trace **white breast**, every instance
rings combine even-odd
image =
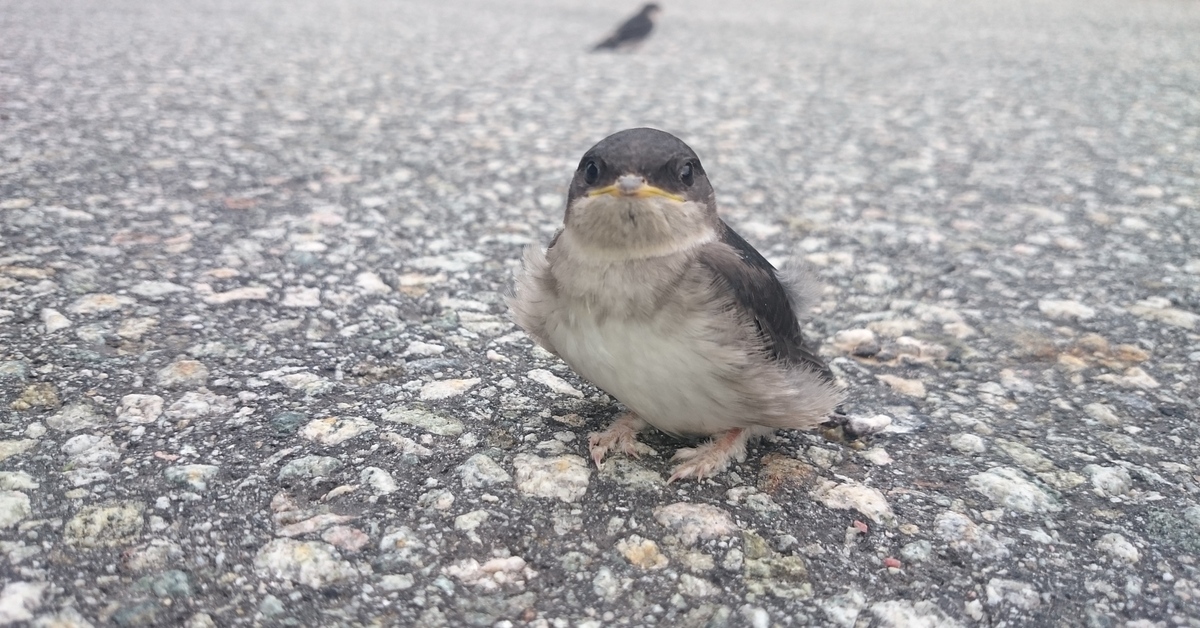
[[[557,311],[548,322],[547,332],[557,352],[576,372],[619,400],[656,428],[673,434],[711,434],[731,428],[731,413],[737,412],[740,404],[725,379],[736,366],[728,348],[717,345],[705,329],[710,323],[701,310],[689,317],[663,315],[644,318],[610,317],[599,319],[581,308],[567,306]]]

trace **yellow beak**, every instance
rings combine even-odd
[[[683,196],[667,192],[661,189],[643,182],[635,187],[620,182],[607,186],[591,190],[585,196],[592,197],[603,195],[610,195],[615,197],[648,198],[656,196],[680,202],[686,201]]]

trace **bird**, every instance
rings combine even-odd
[[[662,8],[656,3],[646,3],[639,12],[627,20],[608,37],[594,47],[592,51],[625,49],[634,47],[644,41],[650,34],[654,27],[654,20]]]
[[[537,245],[527,246],[506,299],[515,322],[540,346],[563,360],[574,372],[620,402],[628,410],[604,430],[589,434],[588,451],[598,468],[610,451],[636,457],[648,448],[636,439],[649,426],[674,437],[710,437],[696,446],[677,449],[669,483],[688,478],[698,480],[721,473],[735,459],[744,461],[748,442],[781,429],[811,429],[822,423],[843,400],[844,392],[826,363],[803,338],[798,316],[816,301],[820,288],[811,272],[799,266],[775,267],[718,216],[715,192],[697,154],[675,135],[651,128],[632,128],[607,136],[584,154],[570,181],[563,224],[544,251]]]

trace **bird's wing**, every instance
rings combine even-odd
[[[631,18],[619,27],[614,36],[618,40],[623,41],[640,39],[646,37],[653,30],[653,21],[642,13]]]
[[[779,279],[773,266],[736,232],[722,221],[719,241],[707,245],[699,259],[732,294],[736,302],[756,323],[765,349],[773,358],[800,366],[807,366],[831,381],[833,376],[825,362],[804,341],[791,296]]]
[[[624,42],[639,40],[649,35],[653,28],[653,21],[649,18],[642,14],[638,14],[622,24],[607,38],[595,46],[595,50],[615,48]]]
[[[521,269],[515,275],[513,284],[506,295],[505,300],[516,323],[521,327],[541,346],[548,351],[557,354],[546,330],[547,319],[557,293],[557,283],[550,272],[546,254],[535,245],[530,245],[525,248]],[[558,231],[547,248],[547,252],[554,247],[562,231]]]

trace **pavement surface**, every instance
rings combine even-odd
[[[660,30],[634,55],[585,53],[637,3],[493,2],[0,0],[0,623],[41,626],[724,626],[1200,626],[1200,36],[1200,4],[1183,0],[1023,2],[666,2]],[[805,327],[849,390],[847,429],[779,433],[715,479],[664,485],[676,440],[650,434],[651,453],[590,468],[585,437],[620,409],[528,340],[509,320],[501,298],[524,245],[545,243],[559,224],[568,180],[581,153],[610,132],[642,124],[676,132],[698,152],[713,178],[724,217],[773,260],[807,259],[828,288]]]

